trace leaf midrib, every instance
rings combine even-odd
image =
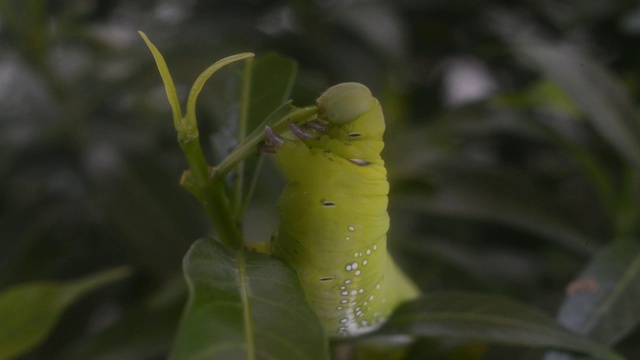
[[[621,298],[626,293],[622,291],[629,287],[635,277],[637,277],[640,272],[640,255],[638,255],[624,273],[614,290],[615,291],[610,292],[596,308],[593,312],[593,314],[605,314],[607,310],[613,308],[613,303]],[[593,316],[587,321],[583,327],[583,331],[590,334],[602,318],[599,316]],[[611,339],[601,339],[607,343],[612,343]]]
[[[237,254],[236,258],[239,275],[239,287],[240,295],[243,306],[242,305],[243,313],[243,320],[245,333],[247,353],[247,359],[251,360],[256,359],[256,354],[254,333],[254,326],[251,305],[249,298],[249,285],[247,279],[248,279],[246,271],[247,264],[246,263],[245,252],[241,250]]]

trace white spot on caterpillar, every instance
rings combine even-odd
[[[372,295],[369,297],[369,301],[373,301],[374,299],[374,295]]]
[[[361,272],[360,270],[356,270],[354,274],[356,275],[354,276],[358,276],[362,273]]]
[[[364,260],[363,262],[363,266],[366,266],[368,264],[368,260]]]
[[[367,255],[370,255],[371,254],[371,250],[369,249],[367,249],[366,252]]]
[[[368,303],[366,300],[364,303],[363,301],[363,306],[367,306],[368,304]]]
[[[356,290],[352,290],[350,293],[350,295],[354,296],[358,293],[357,292]]]
[[[377,250],[377,244],[376,246],[374,243],[373,248],[374,251]]]
[[[350,231],[355,231],[355,227],[353,226],[349,226],[348,229]]]
[[[341,295],[346,296],[348,295],[348,292],[347,291],[343,291],[342,290]]]
[[[362,294],[364,291],[364,289],[362,288],[358,290],[358,293]]]
[[[340,319],[340,323],[345,324],[348,322],[348,318],[345,317]]]
[[[348,285],[349,284],[352,282],[350,279],[347,279],[347,281],[346,279],[344,283]]]
[[[359,263],[355,262],[351,264],[352,269],[357,269],[358,265],[358,264]]]
[[[347,304],[348,302],[348,300],[346,299],[342,299],[341,302],[343,304]]]
[[[379,290],[380,288],[380,284],[378,284],[380,283],[376,284],[376,289]]]
[[[346,272],[347,271],[351,271],[352,270],[352,266],[351,264],[347,264],[345,267]]]
[[[355,254],[354,252],[354,257],[357,257],[355,258],[359,257],[359,253],[357,251]]]
[[[343,308],[342,306],[339,306],[335,309],[340,310],[344,309]]]
[[[345,290],[346,288],[346,286],[342,285],[344,286],[340,286],[339,289],[341,290]]]

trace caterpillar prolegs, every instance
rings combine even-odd
[[[333,336],[354,336],[373,331],[381,325],[398,303],[416,297],[419,291],[396,265],[387,252],[386,243],[389,220],[387,209],[389,185],[386,178],[386,170],[380,154],[383,148],[384,119],[381,107],[366,86],[355,83],[343,83],[330,88],[318,98],[318,119],[299,126],[290,124],[291,131],[277,136],[268,127],[265,132],[271,151],[276,153],[277,164],[286,176],[287,182],[279,201],[280,223],[271,244],[271,253],[295,268],[309,302],[319,316],[327,333]]]

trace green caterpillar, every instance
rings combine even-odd
[[[401,271],[386,251],[386,234],[390,224],[387,209],[389,186],[383,161],[380,155],[384,145],[382,137],[385,127],[382,109],[367,87],[357,83],[343,83],[329,89],[317,100],[319,108],[318,119],[299,126],[290,124],[291,131],[278,135],[266,127],[267,151],[276,153],[277,164],[289,180],[279,200],[280,222],[271,244],[271,253],[286,262],[296,270],[308,300],[320,318],[327,333],[333,336],[354,336],[373,331],[381,325],[398,303],[416,297],[419,293],[415,286]]]

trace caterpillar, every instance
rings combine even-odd
[[[274,152],[277,164],[288,180],[279,200],[280,222],[270,244],[272,255],[282,260],[295,269],[309,303],[318,315],[328,336],[357,336],[376,330],[400,302],[414,298],[419,294],[417,288],[401,271],[387,252],[387,232],[390,222],[387,210],[389,185],[383,160],[380,155],[383,148],[384,118],[380,104],[367,87],[358,83],[344,83],[329,88],[317,100],[318,118],[303,124],[289,124],[290,130],[282,134],[275,134],[271,128],[265,128],[265,146],[268,152]]]

